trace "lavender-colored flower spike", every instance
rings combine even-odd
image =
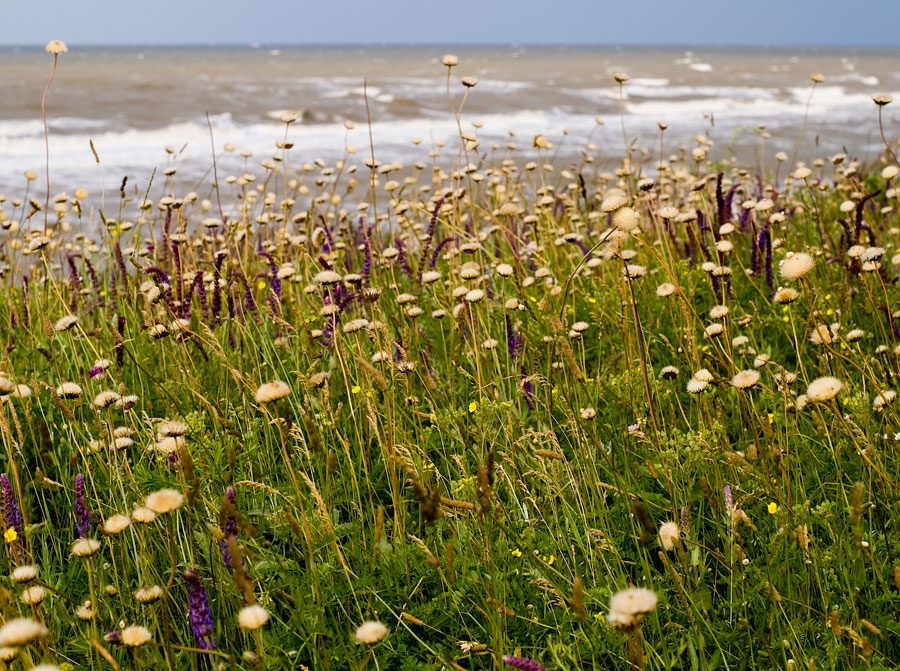
[[[23,531],[23,522],[21,514],[16,498],[15,494],[6,473],[0,474],[0,507],[2,510],[3,518],[7,528],[14,528],[20,535]]]
[[[184,573],[184,577],[188,584],[189,606],[189,619],[199,648],[209,650],[216,648],[216,641],[214,637],[214,625],[208,599],[208,594],[203,585],[202,579],[195,569],[187,569]]]
[[[734,509],[733,499],[731,490],[730,485],[726,484],[724,488],[724,500],[727,511],[730,512]]]
[[[547,671],[543,665],[531,659],[522,657],[518,657],[510,655],[503,655],[503,661],[508,665],[526,671]]]
[[[228,515],[223,526],[221,528],[224,537],[220,542],[220,546],[226,566],[230,569],[232,567],[230,553],[228,547],[228,538],[237,538],[238,532],[237,522],[233,515]],[[225,489],[225,496],[232,506],[236,506],[236,494],[234,488],[230,486]]]
[[[80,538],[86,537],[90,533],[91,520],[86,503],[84,478],[83,474],[76,474],[75,485],[75,509],[77,530]]]

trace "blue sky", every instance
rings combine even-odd
[[[749,3],[732,0],[541,0],[367,0],[256,0],[218,0],[207,2],[192,0],[13,0],[4,6],[4,25],[0,45],[42,45],[51,39],[61,39],[72,45],[101,44],[389,44],[547,43],[697,45],[815,45],[900,46],[900,0],[865,0],[857,4],[843,0],[755,0]]]

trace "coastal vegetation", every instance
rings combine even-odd
[[[329,164],[292,145],[290,113],[270,156],[248,157],[243,174],[217,173],[198,191],[180,184],[176,152],[146,187],[105,194],[101,208],[79,184],[53,184],[49,134],[44,194],[32,166],[23,166],[22,193],[0,196],[0,318],[3,352],[0,362],[0,517],[0,659],[6,668],[179,669],[890,669],[900,661],[900,407],[895,402],[900,372],[900,188],[886,95],[875,96],[870,124],[884,136],[884,156],[873,166],[845,153],[797,160],[778,152],[768,173],[713,154],[704,135],[689,146],[667,147],[665,122],[645,149],[629,138],[623,113],[623,143],[609,165],[588,145],[575,165],[556,160],[552,136],[529,137],[529,146],[484,147],[464,112],[465,97],[477,95],[477,80],[455,78],[458,58],[443,60],[449,111],[459,123],[459,146],[435,148],[429,163],[381,164],[377,145]],[[54,72],[66,45],[51,43]]]

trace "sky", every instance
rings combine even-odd
[[[516,44],[810,46],[900,46],[900,0],[864,0],[858,4],[842,0],[756,0],[747,3],[730,0],[491,0],[229,0],[16,0],[5,3],[0,45],[42,46],[51,39],[60,39],[71,45],[261,44],[265,45],[344,44]]]

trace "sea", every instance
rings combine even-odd
[[[544,135],[553,147],[542,152],[559,162],[578,164],[588,155],[595,165],[615,165],[628,147],[650,157],[675,153],[703,137],[714,160],[736,159],[759,171],[774,169],[777,151],[807,162],[841,153],[865,162],[875,161],[883,151],[873,94],[888,93],[898,102],[883,108],[885,134],[894,143],[900,136],[900,49],[581,47],[577,46],[335,47],[249,45],[220,47],[73,47],[61,56],[46,98],[51,194],[86,189],[92,196],[117,194],[124,180],[130,193],[209,193],[213,183],[213,157],[219,180],[248,172],[262,173],[261,162],[279,153],[278,143],[290,142],[289,163],[291,170],[314,164],[362,164],[373,155],[381,164],[450,163],[458,159],[460,130],[477,136],[479,161],[532,160],[535,136]],[[2,47],[0,55],[0,193],[12,199],[27,193],[46,196],[45,145],[41,101],[54,59],[40,48]],[[441,62],[446,53],[457,55],[458,65],[448,69]],[[25,171],[37,172],[38,179],[27,185]],[[825,79],[813,87],[811,73],[821,73]],[[621,72],[629,77],[620,87],[613,75]],[[475,87],[463,86],[463,78],[477,78]],[[171,182],[163,178],[164,170],[175,167]],[[288,126],[282,119],[287,113],[298,118]],[[666,125],[661,147],[660,122]]]

